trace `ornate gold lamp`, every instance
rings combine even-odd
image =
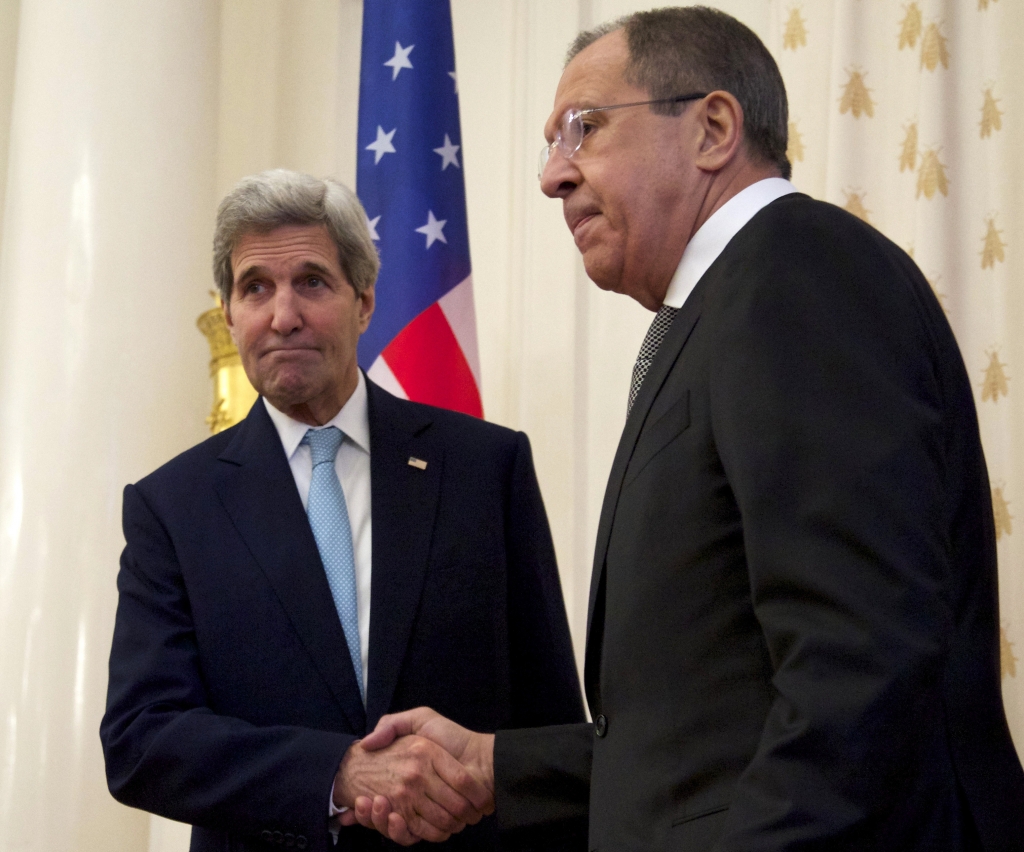
[[[219,297],[211,291],[216,306],[197,317],[197,327],[206,336],[211,352],[209,370],[213,385],[214,396],[212,409],[206,421],[212,433],[217,433],[241,421],[248,413],[258,395],[247,378],[241,363],[240,356],[227,327]]]

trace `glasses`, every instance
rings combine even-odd
[[[704,98],[708,93],[691,93],[674,97],[579,110],[569,109],[563,115],[556,131],[554,141],[542,148],[539,158],[538,171],[538,181],[542,178],[543,172],[556,146],[565,158],[571,159],[581,147],[586,134],[583,117],[593,113],[630,107],[666,103],[677,103]]]

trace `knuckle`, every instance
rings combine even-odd
[[[418,836],[426,840],[433,842],[438,842],[439,833],[431,826],[422,819],[417,818],[410,825],[411,830]]]
[[[460,765],[455,772],[455,780],[459,788],[465,789],[473,786],[474,782],[473,776],[463,767]]]

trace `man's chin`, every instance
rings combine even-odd
[[[273,382],[256,389],[277,409],[284,412],[306,405],[316,394],[307,382]]]
[[[585,254],[583,258],[585,271],[594,284],[600,289],[611,292],[624,292],[621,286],[621,276],[618,270],[613,270],[599,258],[591,258],[589,262]]]

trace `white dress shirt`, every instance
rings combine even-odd
[[[363,683],[368,685],[368,661],[372,554],[371,517],[370,438],[366,382],[360,370],[357,387],[336,416],[322,427],[311,427],[292,418],[277,409],[264,398],[263,401],[280,437],[303,507],[307,506],[312,473],[312,460],[310,446],[301,443],[308,429],[335,426],[345,434],[334,463],[346,501],[352,534],[356,581],[358,622]]]
[[[663,304],[680,309],[700,279],[725,248],[730,241],[749,220],[766,205],[781,197],[799,191],[788,180],[776,177],[761,180],[745,188],[730,199],[709,217],[693,236],[687,245],[665,296]]]

